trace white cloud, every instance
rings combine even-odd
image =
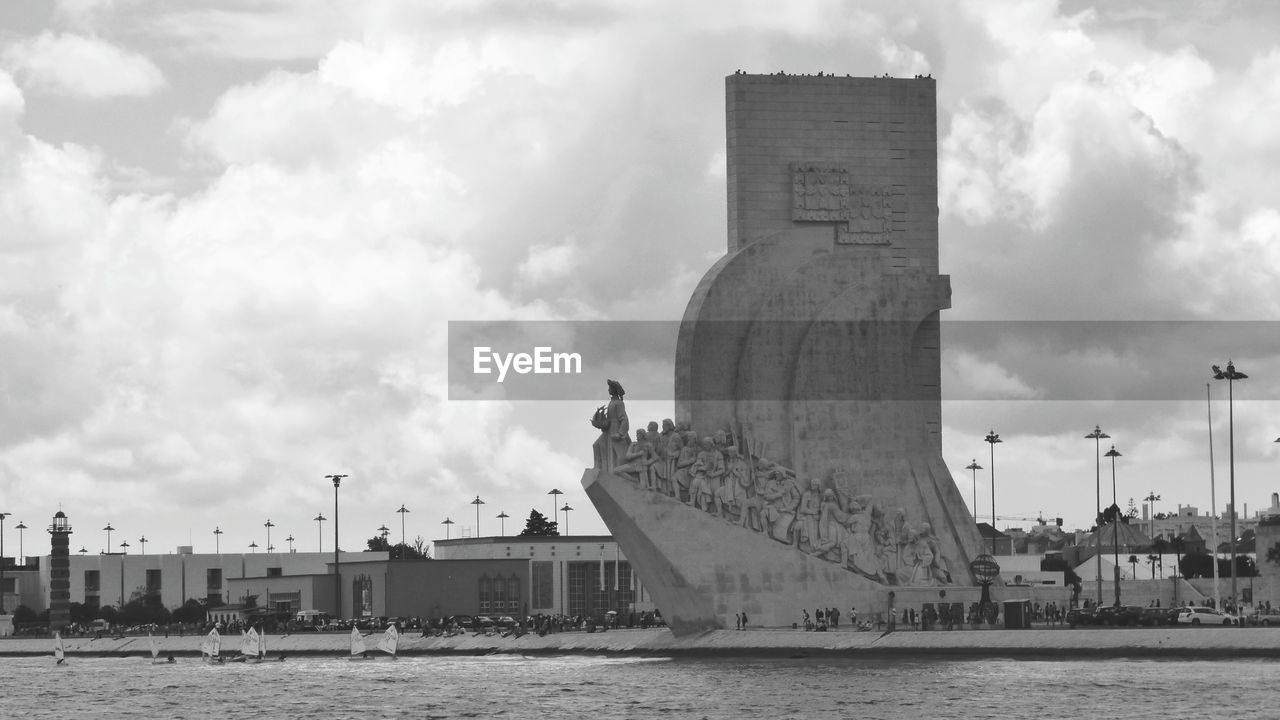
[[[947,395],[986,400],[1028,400],[1040,397],[1042,392],[1028,384],[1011,371],[993,362],[984,360],[968,352],[951,352],[944,354],[942,373],[942,384]]]
[[[581,257],[581,250],[576,242],[571,239],[564,242],[552,245],[544,244],[536,244],[530,247],[527,256],[517,269],[517,274],[522,281],[531,285],[543,284],[557,281],[575,269]]]
[[[38,36],[17,41],[6,48],[2,60],[19,78],[26,88],[61,95],[96,100],[118,97],[139,97],[153,94],[165,86],[165,78],[157,66],[144,56],[96,37],[46,31]]]

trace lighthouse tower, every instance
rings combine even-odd
[[[65,629],[70,623],[70,596],[69,539],[72,530],[66,515],[61,511],[57,511],[48,530],[51,535],[50,573],[50,629],[57,631]]]

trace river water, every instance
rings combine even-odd
[[[426,656],[363,662],[304,656],[258,665],[205,665],[195,658],[181,658],[172,665],[154,665],[142,658],[69,658],[67,666],[55,667],[52,658],[0,658],[0,718],[304,718],[311,720],[346,718],[697,718],[736,720],[747,718],[881,718],[887,720],[1109,718],[1280,718],[1280,661],[1120,659],[1044,661],[1000,659],[679,659],[581,656],[533,657],[495,655],[478,657]]]

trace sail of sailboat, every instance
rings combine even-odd
[[[215,661],[219,658],[220,646],[221,638],[216,628],[213,628],[203,641],[201,647],[202,656],[205,656],[210,662]]]
[[[378,649],[383,651],[395,658],[398,644],[399,633],[394,623],[389,625],[377,645]]]
[[[65,663],[65,652],[63,642],[59,632],[54,632],[54,644],[53,655],[56,660],[56,664],[60,665]]]
[[[149,648],[153,663],[158,662],[159,648],[151,632],[149,630],[148,635]]]
[[[242,639],[240,651],[243,659],[256,659],[258,655],[258,634],[254,628],[250,627],[247,631],[242,631]]]
[[[265,632],[258,634],[258,643],[257,654],[260,661],[266,659],[266,653]]]
[[[353,626],[350,637],[351,648],[350,649],[350,654],[352,658],[363,657],[367,650],[366,646],[358,628]]]

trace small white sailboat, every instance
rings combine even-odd
[[[350,659],[367,659],[367,648],[358,628],[353,626],[350,635]]]
[[[389,654],[395,660],[398,644],[399,634],[395,624],[390,624],[377,644],[378,649]]]
[[[59,632],[54,632],[54,643],[53,654],[57,665],[61,665],[65,664],[65,652],[63,642]]]
[[[246,662],[259,662],[259,645],[260,639],[256,629],[251,627],[246,631],[242,631],[242,640],[240,650],[240,657],[236,659]]]
[[[262,662],[266,660],[266,653],[265,632],[258,634],[258,644],[257,653],[259,662]]]
[[[214,663],[220,661],[220,648],[221,638],[216,628],[213,628],[202,642],[201,647],[202,658],[207,662]]]
[[[159,664],[166,663],[169,661],[160,659],[159,656],[160,651],[157,643],[151,632],[148,632],[148,636],[149,648],[152,660],[152,664]]]

